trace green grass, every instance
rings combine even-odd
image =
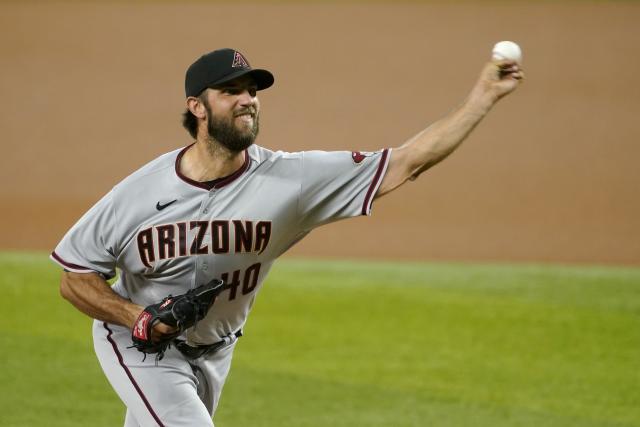
[[[390,263],[361,263],[282,260],[276,265],[260,295],[237,349],[233,367],[215,420],[217,427],[260,426],[566,426],[640,426],[640,269],[626,268]],[[42,255],[0,254],[0,392],[0,426],[121,426],[124,409],[102,374],[94,356],[90,336],[90,321],[57,296],[58,269]]]

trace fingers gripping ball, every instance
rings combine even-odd
[[[161,302],[147,306],[141,313],[136,321],[132,330],[133,347],[146,354],[156,354],[156,359],[160,361],[173,339],[205,317],[218,294],[225,289],[224,282],[215,279],[206,284],[190,290],[184,294],[164,298]],[[165,335],[158,339],[152,340],[152,329],[160,322],[176,328],[176,333],[169,335]]]
[[[521,64],[522,60],[522,51],[518,44],[514,42],[510,41],[501,41],[496,43],[492,51],[492,59],[497,61],[504,60],[511,60]]]

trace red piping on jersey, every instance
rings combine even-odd
[[[66,262],[62,258],[57,255],[55,251],[54,250],[51,254],[52,258],[53,258],[65,267],[71,269],[89,271],[94,271],[92,269],[78,265]]]
[[[362,215],[367,215],[368,208],[370,204],[371,199],[375,190],[377,190],[379,182],[386,164],[389,150],[385,149],[382,154],[375,176],[370,185],[365,198],[362,208]]]
[[[84,272],[91,273],[89,272],[94,272],[102,276],[106,280],[111,279],[115,275],[108,275],[104,273],[97,271],[97,270],[74,264],[65,261],[58,255],[54,252],[51,253],[51,258],[60,264],[65,268],[65,271],[69,271],[74,272],[73,270],[80,270],[84,275]]]
[[[102,324],[108,332],[107,339],[111,344],[116,355],[119,363],[124,370],[129,379],[143,401],[148,410],[154,419],[159,425],[160,427],[164,427],[164,425],[151,406],[146,397],[132,375],[128,368],[124,363],[122,355],[119,351],[115,342],[111,337],[113,333],[111,329],[108,327],[106,322]]]
[[[225,177],[222,177],[215,180],[203,182],[196,181],[189,178],[182,174],[179,169],[180,162],[183,156],[195,143],[184,148],[177,156],[175,164],[175,170],[178,177],[187,183],[194,186],[208,190],[215,188],[221,188],[229,184],[235,180],[248,170],[250,163],[250,157],[247,149],[244,152],[245,160],[241,167],[233,173]]]

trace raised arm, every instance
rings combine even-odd
[[[446,116],[425,129],[410,139],[401,146],[393,149],[387,172],[376,195],[376,198],[388,193],[397,188],[408,180],[414,180],[423,172],[441,161],[454,151],[485,116],[500,98],[515,90],[524,76],[522,69],[518,64],[512,61],[500,61],[487,63],[482,71],[478,80],[465,101],[453,111]]]

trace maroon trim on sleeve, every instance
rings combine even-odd
[[[65,267],[76,270],[92,271],[96,271],[95,270],[82,266],[74,264],[64,261],[59,255],[58,256],[54,250],[51,254],[52,258],[58,262]]]
[[[215,180],[203,182],[196,181],[187,177],[181,173],[179,167],[181,159],[188,149],[190,149],[195,143],[184,148],[178,155],[175,162],[175,172],[180,179],[193,186],[208,190],[221,188],[229,184],[241,176],[245,172],[248,170],[250,163],[250,156],[248,150],[243,151],[245,157],[243,165],[233,173],[225,177],[222,177]]]
[[[74,264],[64,261],[55,251],[51,253],[50,258],[61,265],[65,271],[83,273],[81,274],[94,272],[102,276],[106,281],[114,277],[114,275],[108,275],[104,273],[97,271],[97,270]]]
[[[371,183],[369,187],[363,204],[361,214],[363,215],[367,215],[368,208],[371,200],[378,186],[387,161],[388,153],[389,149],[384,149],[381,156],[377,170]]]
[[[112,331],[105,322],[103,324],[104,328],[108,331],[107,339],[111,344],[115,354],[121,367],[122,367],[133,386],[141,398],[147,409],[151,415],[160,427],[164,427],[164,425],[160,419],[151,406],[143,391],[135,380],[133,376],[128,368],[124,362],[123,357],[118,348],[115,342],[112,338]]]

